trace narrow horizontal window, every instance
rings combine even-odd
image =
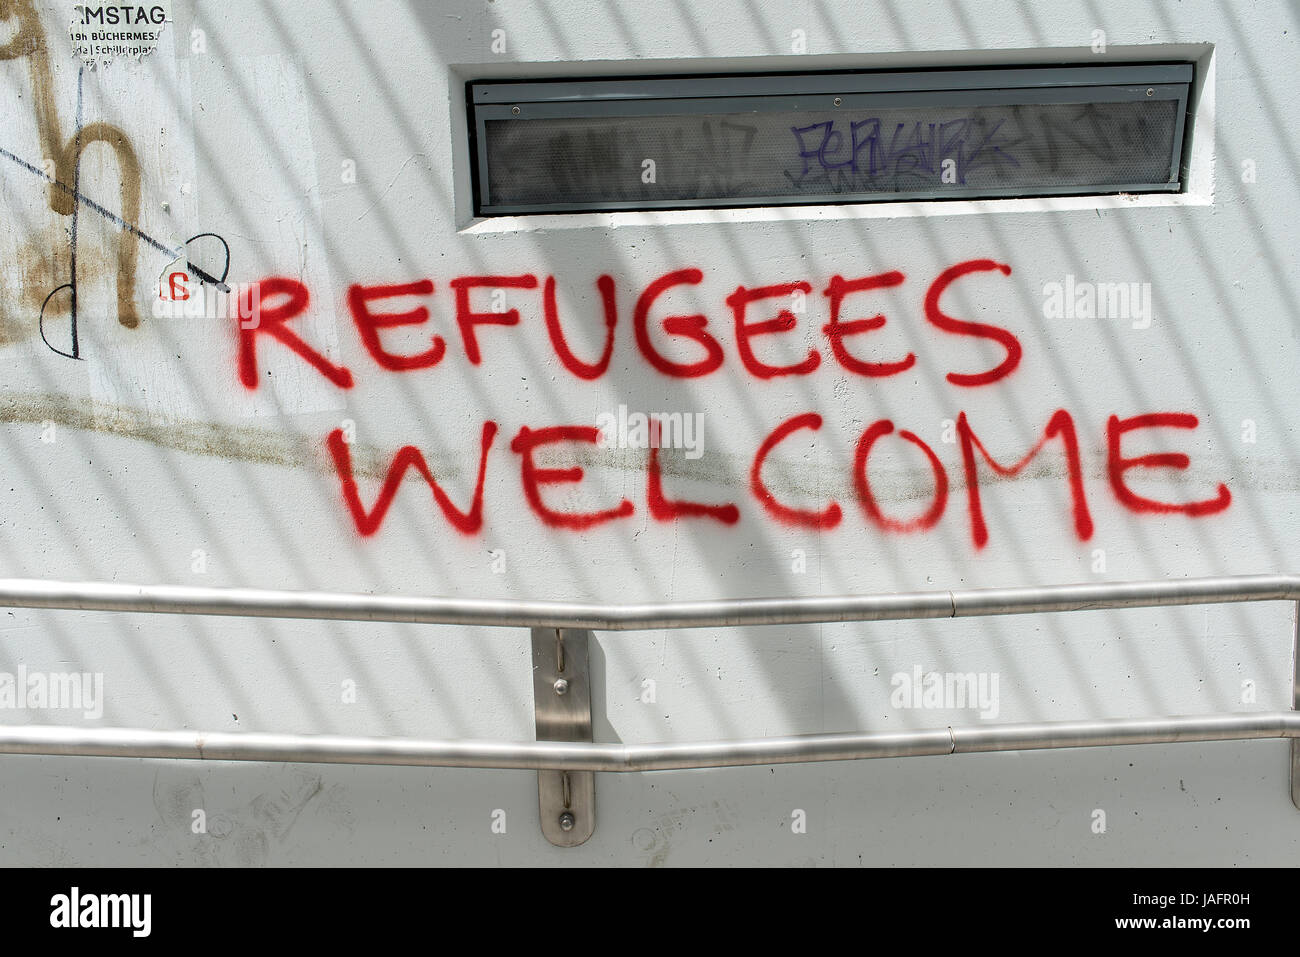
[[[1181,156],[1193,69],[1190,63],[1077,67],[648,78],[596,80],[474,81],[469,84],[477,212],[482,215],[784,205],[1179,191],[1182,187]]]

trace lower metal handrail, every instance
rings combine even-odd
[[[236,732],[157,731],[140,729],[91,729],[43,726],[0,727],[0,754],[17,754],[239,761],[605,772],[639,772],[1029,750],[1300,737],[1300,712],[1265,713],[1010,724],[901,732],[833,733],[691,743],[637,744],[439,740]]]

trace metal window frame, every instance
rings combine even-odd
[[[1064,67],[1011,67],[1002,69],[938,70],[624,78],[572,80],[472,80],[467,83],[475,213],[480,216],[606,212],[670,209],[759,207],[1167,192],[1184,189],[1182,164],[1194,67],[1190,62]],[[527,121],[533,119],[817,111],[874,107],[953,105],[999,106],[1023,104],[1148,101],[1173,100],[1177,110],[1167,182],[1064,186],[963,187],[891,192],[826,193],[809,196],[706,197],[697,199],[642,200],[552,204],[493,203],[488,163],[486,125],[490,121]]]
[[[538,738],[534,743],[25,725],[0,727],[0,754],[13,754],[538,770],[540,815],[544,835],[560,847],[584,842],[595,827],[595,784],[573,776],[601,772],[634,772],[1026,750],[1282,738],[1291,740],[1289,771],[1291,801],[1300,804],[1300,575],[1247,576],[830,597],[740,599],[663,604],[611,605],[549,601],[483,600],[31,580],[0,580],[0,607],[525,628],[530,631]],[[1293,604],[1291,710],[1284,711],[1009,724],[899,732],[850,732],[672,744],[593,743],[585,649],[593,631],[631,631],[971,617],[1282,600]]]

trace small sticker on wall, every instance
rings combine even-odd
[[[74,53],[93,68],[99,64],[106,64],[119,57],[140,59],[156,50],[165,24],[170,17],[170,0],[157,0],[151,3],[107,3],[91,2],[74,4],[69,30]]]

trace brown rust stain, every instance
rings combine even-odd
[[[120,215],[125,222],[135,225],[139,217],[141,189],[140,167],[134,149],[127,135],[120,128],[101,122],[89,123],[65,143],[57,104],[54,97],[46,34],[31,0],[0,0],[0,20],[16,19],[17,27],[9,42],[0,46],[0,60],[27,59],[34,103],[33,111],[45,158],[54,162],[54,181],[49,186],[49,206],[58,215],[69,216],[75,211],[76,199],[71,190],[76,178],[76,168],[86,148],[95,143],[105,143],[114,153],[119,168]],[[138,252],[135,238],[123,229],[118,238],[116,298],[119,322],[128,328],[138,327],[139,316],[133,293]]]
[[[307,470],[335,477],[336,472],[325,445],[325,432],[315,435],[192,420],[161,419],[141,410],[85,398],[53,393],[18,393],[0,396],[0,424],[39,424],[50,421],[69,428],[129,438],[192,455]],[[855,501],[859,498],[848,471],[852,462],[841,460],[796,464],[773,455],[764,477],[766,486],[781,497],[794,496],[811,505],[824,500]],[[1234,489],[1252,488],[1267,492],[1294,491],[1300,484],[1286,463],[1275,459],[1243,472],[1224,455],[1210,455],[1189,469],[1170,477],[1174,483],[1197,488],[1228,480]],[[677,450],[662,450],[660,461],[662,474],[724,488],[748,487],[749,456],[715,450],[699,460],[688,460]],[[645,450],[543,449],[537,456],[538,465],[573,466],[599,471],[643,473],[646,467]],[[876,499],[885,502],[928,502],[934,492],[929,468],[884,470],[875,483]],[[354,442],[351,447],[353,474],[359,478],[383,480],[397,450]],[[476,470],[477,447],[435,453],[415,439],[438,478],[456,478]],[[980,485],[1053,481],[1065,492],[1064,471],[1060,463],[1042,463],[1009,477],[981,471]],[[1084,477],[1099,484],[1107,481],[1106,458],[1098,451],[1084,452]],[[967,488],[959,463],[949,463],[950,510],[963,504],[951,497]],[[423,480],[415,470],[406,471],[404,481],[419,483]],[[503,451],[500,438],[495,452]]]
[[[130,438],[194,455],[333,473],[335,468],[325,452],[324,435],[314,436],[250,426],[238,426],[189,420],[160,420],[144,411],[81,397],[45,393],[0,395],[0,423],[41,423],[48,421],[70,428]],[[357,443],[352,446],[354,472],[362,477],[383,478],[391,458],[373,447]]]
[[[830,500],[859,502],[860,498],[852,474],[852,450],[811,463],[774,453],[766,462],[763,483],[779,497],[791,497],[790,504],[811,508]],[[1234,489],[1249,488],[1271,491],[1300,489],[1300,479],[1282,459],[1259,460],[1248,471],[1225,454],[1201,454],[1189,468],[1160,476],[1174,486],[1210,489],[1225,481]],[[661,474],[723,488],[748,488],[752,454],[712,450],[698,460],[687,459],[680,449],[661,449],[659,459]],[[645,472],[647,454],[644,450],[577,448],[541,449],[536,456],[538,465],[610,470],[630,473]],[[930,503],[934,493],[934,480],[930,467],[872,469],[872,490],[878,501]],[[1062,493],[1068,495],[1067,472],[1063,456],[1033,462],[1015,475],[1001,475],[980,464],[979,487],[1028,483],[1057,483]],[[1109,481],[1108,456],[1103,449],[1081,450],[1084,479],[1101,487]],[[948,509],[963,508],[967,484],[961,459],[946,461],[949,493]]]
[[[42,308],[53,287],[51,277],[68,275],[70,270],[68,236],[61,227],[54,226],[46,234],[24,242],[19,248],[16,262],[5,273],[14,280],[9,290],[0,290],[0,346],[24,342],[38,335]],[[50,320],[66,311],[66,306],[59,305],[57,296],[50,302]]]
[[[65,329],[69,316],[69,295],[67,290],[53,297],[46,307],[45,302],[55,285],[50,277],[67,277],[70,273],[70,252],[68,232],[64,226],[54,223],[35,238],[26,241],[19,247],[16,260],[5,272],[12,279],[7,290],[0,287],[0,346],[25,342],[38,336],[42,310],[45,305],[45,327],[47,336],[59,335],[58,330]],[[92,258],[78,261],[78,284],[99,283],[108,271],[107,263]]]

